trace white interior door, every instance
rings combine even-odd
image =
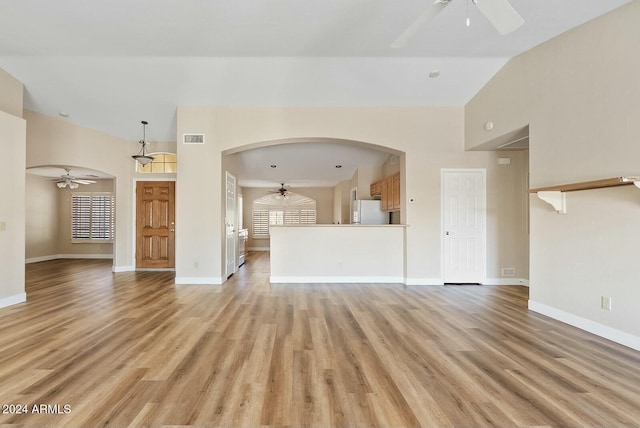
[[[236,177],[226,171],[226,210],[225,219],[226,241],[226,276],[228,277],[236,272],[236,243],[237,239],[236,218]]]
[[[443,279],[445,283],[483,283],[486,279],[486,169],[442,169],[442,241]]]

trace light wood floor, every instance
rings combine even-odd
[[[0,403],[28,405],[28,415],[0,415],[0,426],[68,426],[72,427],[185,425],[190,426],[423,426],[427,427],[524,426],[640,426],[640,353],[527,311],[527,289],[523,287],[457,286],[433,287],[369,284],[347,285],[269,285],[268,260],[264,253],[251,254],[247,264],[223,286],[174,286],[171,272],[110,273],[110,262],[61,260],[27,265],[27,303],[0,309]],[[33,414],[33,405],[59,405],[60,414]]]

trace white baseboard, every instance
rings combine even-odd
[[[444,282],[442,278],[405,278],[404,283],[407,285],[440,285],[440,286],[444,285]]]
[[[519,278],[488,278],[481,284],[486,285],[520,285],[529,286],[529,282],[527,279]],[[403,282],[407,285],[444,285],[444,280],[441,278],[406,278]]]
[[[640,351],[640,337],[635,336],[630,334],[578,316],[569,313],[537,302],[530,300],[528,302],[528,308],[533,311],[573,326],[636,350]]]
[[[26,302],[26,293],[22,293],[11,296],[6,297],[0,299],[0,308],[2,308],[21,303]]]
[[[512,277],[507,277],[505,278],[488,278],[481,284],[486,285],[524,285],[529,286],[529,281],[525,279]]]
[[[270,251],[270,247],[248,247],[247,250],[250,251]]]
[[[54,260],[59,259],[113,259],[113,254],[56,254],[54,255],[43,256],[37,257],[29,258],[25,260],[25,264]]]
[[[111,254],[60,254],[59,253],[58,258],[63,259],[113,259],[113,255]]]
[[[59,258],[58,255],[50,255],[48,256],[44,256],[29,258],[25,259],[25,264],[35,263],[39,262],[46,261],[54,260]]]
[[[404,277],[342,277],[338,276],[324,277],[310,277],[280,276],[270,276],[270,283],[404,283]]]
[[[135,271],[135,270],[134,266],[113,266],[112,268],[112,272],[116,273],[123,272],[128,272]]]
[[[204,285],[219,285],[224,282],[223,278],[209,277],[177,277],[176,275],[174,282],[176,284]]]

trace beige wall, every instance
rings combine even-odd
[[[490,138],[530,125],[530,187],[536,187],[627,175],[639,175],[640,145],[637,140],[640,133],[640,57],[637,53],[640,42],[640,1],[631,3],[558,37],[510,61],[466,107],[466,147],[476,147]],[[640,275],[640,266],[637,262],[637,238],[640,234],[640,190],[631,187],[567,193],[567,214],[558,214],[535,196],[531,197],[530,303],[539,310],[600,334],[626,337],[640,348],[640,290],[637,279]],[[612,297],[613,310],[609,312],[600,309],[600,296]],[[484,131],[483,124],[488,121],[494,122],[494,132]]]
[[[381,168],[381,178],[387,177],[393,175],[398,172],[400,172],[400,164],[401,164],[399,155],[390,155],[388,159],[384,162]]]
[[[135,167],[131,154],[138,152],[138,144],[117,138],[92,129],[77,126],[67,120],[49,117],[25,109],[24,116],[27,121],[27,167],[50,165],[61,165],[83,167],[103,172],[115,177],[116,217],[116,243],[113,250],[114,256],[114,270],[129,270],[133,268],[133,238],[134,234],[133,207],[133,178]]]
[[[425,108],[267,108],[178,107],[178,135],[188,132],[206,133],[206,145],[178,145],[178,153],[183,169],[179,169],[178,182],[177,225],[182,232],[177,236],[177,277],[194,277],[220,281],[223,261],[221,256],[222,226],[221,206],[223,185],[220,172],[222,151],[266,141],[312,136],[359,141],[406,152],[405,166],[406,182],[403,187],[405,197],[415,197],[415,203],[407,205],[403,197],[402,206],[403,223],[409,224],[406,240],[406,275],[409,283],[427,283],[441,277],[440,174],[440,168],[487,168],[489,192],[500,192],[497,158],[493,152],[464,152],[464,117],[462,108],[449,107]],[[502,233],[500,229],[491,229],[489,237],[489,266],[502,266],[515,264],[506,256],[514,254],[510,243],[495,234]],[[498,224],[506,221],[505,216],[519,215],[514,212],[499,211],[492,205],[497,198],[489,198],[489,209]],[[497,277],[500,273],[491,268],[488,277]],[[514,168],[512,172],[514,181],[521,173]],[[209,183],[203,190],[201,182]]]
[[[22,118],[0,111],[0,144],[4,161],[0,173],[0,180],[4,185],[0,186],[0,232],[0,307],[19,302],[25,300],[25,274],[24,270],[25,250],[25,159],[26,124]]]
[[[381,167],[361,167],[356,171],[357,177],[357,181],[356,185],[357,189],[357,199],[372,199],[370,192],[370,185],[375,182],[382,178],[382,172]]]
[[[352,182],[352,180],[346,180],[339,183],[334,187],[334,218],[333,220],[334,224],[350,224],[350,193]]]
[[[23,84],[8,73],[0,68],[0,110],[17,117],[22,117],[23,111]]]
[[[25,251],[27,259],[47,258],[59,254],[58,246],[59,234],[59,229],[58,189],[52,180],[30,174],[26,174],[26,216],[26,246]]]
[[[296,193],[316,200],[316,218],[317,224],[333,224],[333,212],[334,188],[297,188],[292,190]],[[249,229],[249,239],[247,243],[247,248],[270,248],[270,239],[255,239],[252,237],[253,233],[252,226],[252,207],[253,201],[261,197],[268,195],[271,189],[265,188],[257,188],[243,187],[242,192],[244,205],[243,209],[244,219],[243,217],[244,228]]]
[[[26,193],[27,197],[26,224],[26,259],[36,259],[75,256],[107,256],[113,254],[113,243],[71,243],[71,194],[81,192],[113,192],[113,180],[97,180],[96,184],[83,185],[74,191],[68,188],[58,189],[50,179],[27,174],[27,180]]]

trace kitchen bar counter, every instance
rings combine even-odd
[[[318,225],[304,225],[270,226],[271,252],[270,256],[271,268],[271,283],[404,283],[404,257],[405,225],[340,225],[320,224]]]

